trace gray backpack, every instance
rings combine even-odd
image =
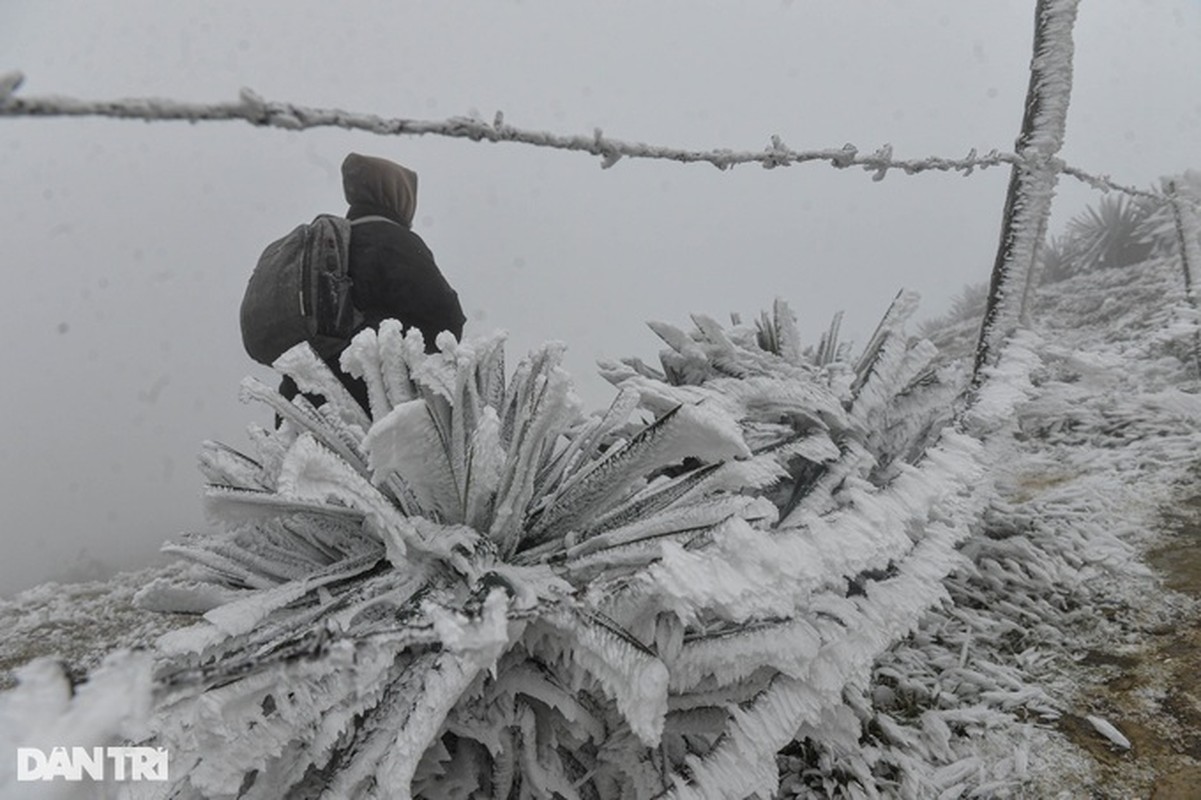
[[[252,273],[240,309],[240,323],[245,349],[254,360],[270,366],[287,349],[302,342],[309,342],[320,355],[327,359],[335,358],[363,322],[363,315],[353,306],[348,265],[351,224],[347,219],[330,215],[319,215],[309,224],[304,224],[266,247]]]

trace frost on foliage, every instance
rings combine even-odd
[[[774,750],[788,743],[802,726],[816,726],[843,707],[844,688],[865,676],[874,658],[911,628],[924,610],[942,596],[941,578],[960,561],[954,549],[981,508],[978,490],[983,478],[982,451],[975,439],[941,429],[946,420],[939,407],[961,388],[942,386],[932,369],[933,348],[905,338],[901,327],[916,298],[901,294],[863,354],[853,362],[831,358],[835,326],[816,350],[785,349],[796,329],[788,313],[759,319],[755,327],[722,328],[702,317],[691,334],[661,323],[652,327],[670,347],[661,354],[661,370],[635,361],[605,364],[603,373],[621,388],[637,390],[648,408],[661,408],[683,401],[717,405],[739,421],[755,461],[781,476],[761,495],[775,504],[779,519],[766,525],[733,518],[702,546],[665,542],[662,557],[634,576],[599,577],[589,590],[614,618],[635,620],[668,611],[683,634],[664,653],[676,692],[671,701],[679,710],[742,709],[722,718],[721,735],[697,751],[694,740],[665,739],[667,752],[685,752],[683,768],[673,774],[671,796],[738,796],[775,789]]]
[[[420,336],[390,323],[358,335],[341,363],[369,386],[370,410],[359,408],[322,361],[304,345],[277,361],[320,406],[301,395],[289,403],[264,384],[248,379],[243,396],[266,404],[282,421],[277,430],[251,429],[252,454],[209,442],[202,451],[207,513],[218,531],[186,536],[166,548],[194,565],[188,573],[151,583],[137,597],[143,608],[197,613],[198,622],[159,639],[154,676],[153,741],[175,753],[169,794],[313,797],[739,797],[775,789],[775,752],[802,729],[832,745],[846,736],[844,691],[936,601],[976,506],[982,456],[976,439],[943,430],[945,399],[959,390],[930,372],[933,348],[902,333],[916,298],[901,294],[860,358],[851,360],[833,325],[814,348],[803,348],[794,314],[782,301],[753,326],[724,326],[698,315],[692,331],[661,323],[651,326],[668,345],[658,369],[635,361],[603,367],[619,391],[608,410],[584,415],[560,364],[562,346],[546,344],[507,373],[501,337],[439,342],[442,351],[427,356]]]
[[[138,596],[144,606],[203,612],[203,622],[159,640],[156,738],[179,753],[179,790],[210,794],[249,790],[293,796],[370,796],[419,790],[423,796],[509,795],[554,787],[582,796],[646,794],[668,711],[669,672],[653,639],[638,636],[639,619],[616,619],[584,592],[598,575],[633,575],[660,558],[665,542],[699,542],[732,518],[763,526],[777,519],[775,510],[740,494],[776,480],[776,472],[756,464],[737,419],[719,405],[683,401],[644,417],[635,392],[621,392],[607,412],[585,417],[559,364],[562,347],[548,344],[506,376],[501,338],[443,343],[441,353],[426,355],[420,337],[389,323],[358,336],[341,362],[369,386],[370,411],[359,408],[320,359],[301,345],[275,364],[325,403],[316,407],[302,394],[289,404],[267,385],[247,380],[243,395],[266,404],[283,420],[277,431],[252,430],[253,455],[206,443],[200,462],[209,480],[205,507],[220,533],[187,536],[166,548],[196,564],[187,581],[158,581]],[[632,771],[614,752],[648,767]]]
[[[1196,458],[1201,402],[1178,386],[1183,365],[1174,355],[1194,330],[1179,324],[1179,268],[1161,258],[1123,278],[1112,272],[1070,278],[1044,291],[1040,319],[1064,319],[1064,329],[1013,336],[955,425],[947,424],[967,376],[935,361],[931,346],[903,333],[914,299],[901,294],[861,354],[853,358],[832,327],[808,349],[784,303],[746,327],[696,316],[691,327],[653,326],[667,346],[655,367],[633,360],[603,367],[619,391],[608,410],[582,415],[551,344],[506,372],[500,338],[450,343],[434,356],[393,325],[359,338],[343,360],[376,387],[370,413],[348,407],[310,353],[288,355],[312,386],[331,388],[327,404],[286,403],[266,385],[248,382],[244,393],[281,413],[280,430],[251,429],[251,455],[209,442],[202,451],[207,510],[220,533],[186,536],[168,547],[193,565],[145,587],[143,606],[203,614],[197,625],[162,636],[143,678],[122,667],[121,693],[141,686],[140,732],[128,730],[121,710],[80,691],[67,712],[65,686],[37,714],[7,711],[12,730],[62,730],[62,719],[87,720],[100,734],[168,746],[175,753],[168,796],[668,797],[825,796],[868,797],[1006,796],[1038,760],[1033,720],[1054,718],[1062,699],[1030,679],[1048,657],[1038,646],[1105,622],[1091,601],[1099,575],[1134,569],[1124,527],[1148,527],[1131,509],[1152,509]],[[38,698],[54,680],[31,680],[8,699]]]

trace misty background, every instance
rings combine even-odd
[[[815,164],[772,170],[625,160],[604,171],[595,157],[524,146],[327,130],[298,133],[229,123],[0,118],[0,252],[4,262],[0,325],[0,596],[55,578],[93,577],[150,563],[163,540],[203,525],[194,455],[206,437],[243,447],[247,422],[270,423],[269,411],[237,402],[243,375],[275,380],[243,353],[236,315],[245,283],[263,246],[319,212],[344,212],[338,166],[348,151],[388,157],[416,170],[421,178],[415,223],[464,303],[468,336],[506,329],[510,364],[545,339],[561,340],[586,408],[605,406],[615,393],[595,373],[595,360],[634,355],[653,361],[659,347],[646,319],[687,326],[689,312],[754,315],[782,296],[797,310],[804,339],[814,343],[836,310],[845,309],[844,335],[861,343],[901,286],[921,292],[924,316],[938,315],[965,284],[986,281],[995,254],[1008,168],[973,175],[892,173],[878,184],[867,173]],[[244,85],[269,99],[415,119],[504,112],[508,124],[566,134],[591,133],[676,147],[760,150],[775,133],[797,150],[854,144],[866,153],[890,142],[898,159],[1012,148],[1019,128],[1031,54],[1034,0],[674,2],[222,2],[183,4],[128,0],[96,4],[39,0],[1,0],[0,69],[26,73],[22,94],[104,98],[152,96],[199,102],[233,101]],[[1076,26],[1075,83],[1063,156],[1070,164],[1140,186],[1201,164],[1201,1],[1084,0]],[[1100,195],[1065,177],[1058,191],[1052,232]]]

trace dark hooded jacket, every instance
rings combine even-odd
[[[396,318],[406,329],[415,328],[421,331],[427,353],[437,352],[436,336],[446,330],[460,340],[466,319],[455,291],[440,272],[428,247],[410,227],[416,208],[417,174],[389,160],[352,153],[342,163],[344,195],[350,207],[346,215],[352,222],[348,268],[353,283],[352,298],[355,307],[364,314],[364,324],[358,329],[377,328],[383,319]],[[367,407],[367,391],[364,383],[341,372],[335,356],[328,361],[362,406]],[[295,383],[286,378],[280,390],[290,399],[298,392]]]
[[[423,335],[427,353],[436,351],[435,337],[442,331],[450,331],[456,339],[461,338],[465,318],[456,293],[441,274],[428,247],[410,227],[416,206],[417,175],[407,168],[386,160],[351,153],[344,161],[342,167],[344,192],[350,207],[346,217],[353,222],[348,269],[353,282],[353,302],[366,317],[365,326],[377,327],[383,319],[395,318],[407,328],[417,328]]]

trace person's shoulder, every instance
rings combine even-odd
[[[381,248],[385,251],[390,251],[393,255],[411,263],[427,262],[431,264],[435,261],[432,252],[420,235],[409,228],[390,222],[378,223],[373,222],[361,224],[360,241],[365,246],[372,248]],[[355,233],[352,233],[352,248]]]
[[[431,260],[433,260],[432,252],[422,237],[410,228],[401,228],[406,241],[415,249]]]

